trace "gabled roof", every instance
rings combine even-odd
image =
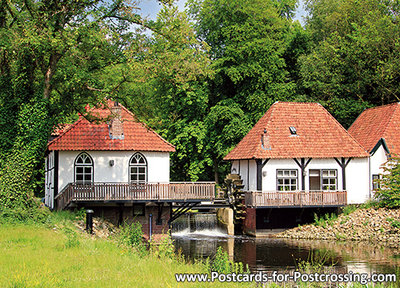
[[[323,106],[317,103],[308,103],[276,102],[270,108],[242,140],[223,160],[250,159],[283,158],[321,158],[344,157],[367,157],[368,153],[363,148],[335,119]],[[294,136],[290,130],[290,127],[294,127],[297,132]]]
[[[386,105],[372,108],[363,111],[351,126],[348,131],[367,151],[372,153],[374,148],[382,138],[385,140],[387,147],[391,153],[400,154],[400,103]]]
[[[138,121],[134,115],[120,104],[121,108],[121,117],[124,135],[123,139],[110,139],[108,123],[104,122],[97,123],[89,121],[81,116],[74,124],[70,125],[61,131],[58,137],[48,143],[48,150],[123,150],[146,151],[175,152],[174,146],[166,141],[159,135],[144,124]],[[110,108],[114,106],[114,101],[108,100],[106,105],[99,108],[94,108],[89,111],[98,118],[106,119],[110,117],[111,113]]]

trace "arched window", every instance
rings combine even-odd
[[[74,165],[75,179],[74,183],[85,184],[89,184],[93,182],[93,161],[91,157],[85,152],[83,152],[76,157]]]
[[[146,183],[147,181],[147,162],[145,157],[140,153],[135,153],[131,158],[129,164],[129,179],[131,183]]]

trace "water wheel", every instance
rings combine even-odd
[[[246,210],[244,203],[245,192],[241,190],[244,188],[243,181],[240,176],[241,175],[235,174],[228,174],[224,181],[224,185],[225,197],[228,201],[230,206],[233,210],[234,214],[234,221],[235,227],[240,226],[236,228],[241,229],[242,224],[245,218]]]

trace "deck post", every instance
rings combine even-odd
[[[118,220],[117,224],[118,228],[122,223],[123,225],[123,216],[124,204],[122,203],[118,203],[119,208],[118,211]]]
[[[163,202],[159,203],[157,203],[158,208],[158,212],[156,224],[158,225],[162,225],[162,221],[161,217],[163,205]]]
[[[152,214],[149,214],[149,239],[151,242],[152,238]]]

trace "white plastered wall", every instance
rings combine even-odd
[[[346,190],[348,191],[347,196],[348,200],[348,204],[358,204],[366,202],[369,198],[370,193],[369,192],[370,185],[369,184],[369,167],[368,158],[367,157],[363,158],[353,158],[348,165],[346,169],[346,183],[347,185]]]
[[[140,152],[145,156],[148,164],[148,183],[168,183],[170,176],[170,163],[169,152],[154,152],[131,151],[59,151],[58,188],[59,193],[68,183],[74,182],[74,162],[77,156],[82,152],[88,153],[92,158],[94,162],[94,182],[129,182],[128,176],[129,165],[129,161],[133,154]],[[110,160],[114,160],[114,166],[109,165]]]
[[[383,172],[383,170],[381,166],[388,160],[386,152],[382,145],[380,145],[380,146],[370,158],[371,171],[371,175],[374,174],[382,174]]]
[[[236,160],[232,162],[231,173],[235,173],[240,175],[244,185],[244,190],[249,191],[255,191],[257,186],[256,179],[256,171],[257,167],[256,162],[255,160]]]
[[[368,157],[363,158],[353,158],[351,160],[346,168],[346,187],[348,202],[349,204],[364,203],[369,197],[369,168]],[[263,191],[277,191],[276,174],[277,169],[296,169],[298,172],[298,190],[302,189],[301,169],[293,159],[270,159],[262,169],[262,185]],[[342,169],[333,157],[326,159],[312,159],[306,167],[305,190],[309,190],[309,169],[335,169],[337,172],[337,188],[339,191],[343,188]],[[245,190],[256,191],[256,163],[254,160],[250,160],[250,166],[249,174],[247,174],[248,160],[241,160],[240,162],[236,160],[232,162],[232,166],[231,171],[236,170],[236,173],[239,173],[245,185]],[[247,175],[249,175],[250,181],[247,180]],[[308,158],[304,160],[307,162]],[[247,183],[250,183],[249,187]]]
[[[372,175],[379,174],[383,174],[383,165],[388,161],[388,157],[385,150],[382,145],[380,145],[373,155],[370,156],[370,168],[369,181],[370,185],[371,197],[373,194]]]

